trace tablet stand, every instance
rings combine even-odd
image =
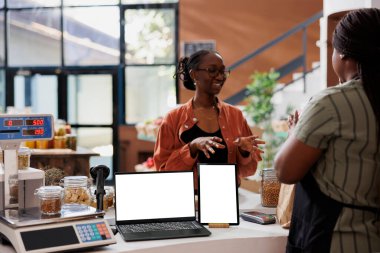
[[[229,224],[227,223],[210,223],[208,224],[209,228],[229,228]]]

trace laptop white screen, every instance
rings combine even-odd
[[[116,221],[127,221],[147,219],[159,219],[185,217],[195,217],[193,171],[184,171],[182,172],[164,172],[125,174],[115,174]]]

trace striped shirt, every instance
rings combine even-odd
[[[377,143],[377,128],[376,119],[371,106],[363,88],[360,80],[352,80],[343,84],[324,90],[312,98],[301,115],[299,122],[296,127],[295,132],[297,139],[309,146],[321,149],[324,151],[318,162],[313,174],[322,192],[328,196],[338,201],[359,206],[367,206],[380,208],[380,158],[379,147]],[[344,207],[335,226],[331,247],[331,252],[354,252],[358,253],[369,252],[380,252],[380,219],[372,212]]]

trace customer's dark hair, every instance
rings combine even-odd
[[[380,144],[380,58],[380,10],[375,8],[368,8],[364,9],[360,9],[349,12],[344,16],[335,29],[333,37],[333,46],[338,52],[357,61],[360,79],[362,80],[364,89],[372,107],[377,121],[378,130],[378,141]]]
[[[190,57],[184,57],[180,59],[178,64],[178,68],[175,75],[176,76],[181,80],[182,80],[185,87],[190,90],[194,90],[196,89],[193,81],[190,76],[190,70],[196,70],[201,62],[204,56],[209,54],[211,53],[215,53],[219,55],[217,52],[210,50],[199,50],[191,55]]]

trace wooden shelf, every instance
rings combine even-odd
[[[91,156],[99,156],[99,154],[90,150],[83,148],[79,147],[76,151],[68,149],[33,149],[31,156],[31,167],[40,169],[44,170],[55,167],[61,169],[65,172],[65,175],[78,175],[89,176],[90,163],[89,160]]]

